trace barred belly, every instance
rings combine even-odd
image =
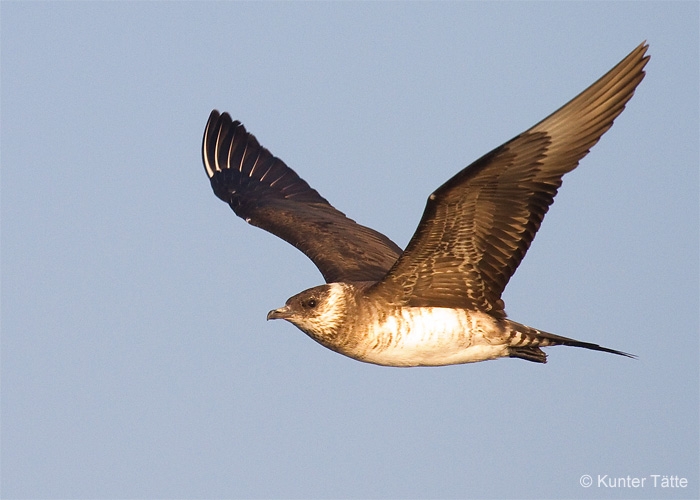
[[[390,366],[436,366],[474,362],[508,356],[507,335],[503,326],[495,319],[481,312],[437,307],[411,307],[395,309],[393,313],[371,321],[362,341],[354,348],[355,352],[349,355],[365,362]]]

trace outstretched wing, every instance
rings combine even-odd
[[[575,98],[535,126],[487,154],[460,172],[431,194],[420,223],[407,248],[383,281],[375,286],[375,292],[385,295],[388,300],[419,306],[472,307],[487,311],[496,316],[505,317],[502,292],[526,253],[562,181],[562,176],[576,167],[579,161],[612,125],[613,121],[621,112],[644,76],[643,69],[649,58],[645,53],[648,45],[642,44],[605,75]]]
[[[254,136],[248,132],[240,122],[232,120],[228,113],[219,114],[215,109],[211,114],[205,129],[202,148],[203,163],[215,194],[229,205],[239,217],[285,240],[299,249],[315,263],[327,282],[346,281],[376,281],[382,278],[401,254],[401,249],[384,235],[358,224],[333,207],[282,161],[260,145]]]

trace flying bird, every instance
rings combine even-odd
[[[212,111],[205,129],[202,147],[203,163],[215,195],[227,203],[239,217],[291,243],[313,261],[327,282],[290,297],[283,307],[268,312],[267,319],[286,319],[323,346],[359,361],[389,366],[434,366],[466,363],[508,357],[543,363],[547,362],[542,347],[566,345],[632,357],[627,353],[539,330],[508,319],[501,295],[529,247],[562,182],[563,175],[573,170],[621,113],[645,74],[643,69],[648,60],[646,42],[640,45],[605,75],[557,111],[524,132],[475,161],[430,194],[419,225],[404,251],[384,235],[347,218],[278,158],[274,156],[227,113]]]

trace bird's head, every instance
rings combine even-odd
[[[304,291],[288,299],[283,307],[272,310],[267,314],[267,319],[284,319],[290,322],[319,342],[324,343],[332,339],[343,322],[347,311],[346,285],[338,283],[325,284]]]

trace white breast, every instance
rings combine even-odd
[[[395,313],[371,324],[366,333],[364,341],[349,355],[366,362],[391,366],[435,366],[482,361],[509,355],[507,347],[503,342],[503,334],[495,319],[482,313],[456,309],[432,307],[398,308]]]

